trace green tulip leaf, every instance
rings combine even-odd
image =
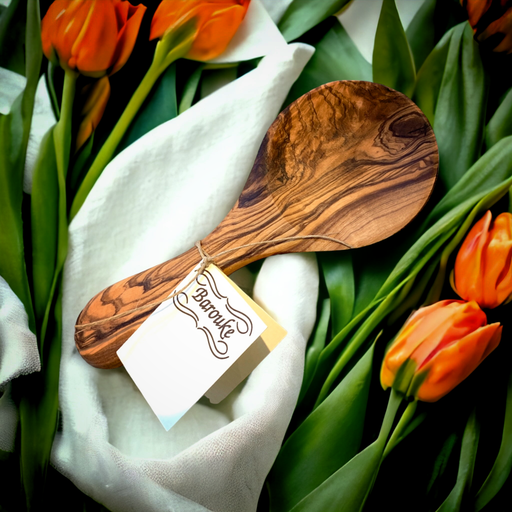
[[[462,442],[458,473],[456,483],[454,487],[446,499],[438,509],[437,512],[460,512],[463,500],[471,486],[478,446],[480,431],[480,427],[474,409],[467,422],[464,432]]]
[[[309,512],[313,511],[332,512],[359,512],[362,508],[375,477],[380,463],[383,448],[381,443],[375,442],[365,449],[308,495],[293,508],[291,512]]]
[[[292,0],[280,21],[278,26],[286,41],[289,42],[296,39],[328,17],[337,13],[348,4],[352,0],[324,0],[320,2],[312,2],[309,0]]]
[[[22,204],[23,200],[23,178],[26,152],[32,119],[32,115],[42,58],[39,10],[39,3],[35,0],[30,0],[27,4],[27,26],[25,42],[26,51],[25,72],[27,79],[25,89],[15,101],[7,115],[0,115],[0,217],[2,224],[0,231],[0,274],[23,303],[29,319],[30,328],[35,329],[35,323],[32,302],[26,269],[23,236]]]
[[[449,31],[452,27],[466,19],[467,15],[465,9],[463,9],[458,1],[450,1],[424,0],[423,4],[417,12],[407,28],[406,33],[414,58],[416,69],[420,69],[423,64],[441,37]]]
[[[53,442],[58,422],[58,391],[59,383],[62,329],[62,301],[60,279],[56,287],[59,292],[54,295],[50,308],[52,313],[46,334],[47,342],[44,347],[41,359],[42,371],[25,376],[17,385],[17,391],[22,396],[19,407],[21,428],[21,476],[27,504],[27,510],[35,510],[44,499],[46,477]]]
[[[453,433],[447,437],[442,446],[441,449],[434,462],[432,473],[427,486],[427,493],[430,493],[434,487],[436,482],[442,478],[446,471],[456,443],[458,438],[457,434]]]
[[[31,328],[33,328],[32,306],[30,292],[26,270],[24,252],[22,210],[23,192],[22,188],[23,172],[19,158],[18,148],[14,146],[13,136],[23,130],[21,118],[15,112],[19,114],[20,98],[18,98],[12,107],[11,113],[7,115],[0,115],[0,217],[2,221],[2,226],[0,230],[0,274],[7,282],[13,291],[23,303],[30,320]]]
[[[469,23],[465,22],[453,28],[444,72],[435,109],[434,132],[437,139],[440,159],[439,168],[439,181],[444,191],[450,190],[479,158],[482,149],[488,89],[488,79],[480,57],[479,47],[473,38],[473,32]]]
[[[355,298],[354,274],[352,262],[352,255],[348,250],[343,252],[321,253],[319,259],[331,302],[331,313],[332,335],[333,337],[343,329],[348,323],[352,317]]]
[[[176,94],[176,64],[174,63],[166,69],[166,70],[159,78],[133,120],[117,149],[116,153],[120,152],[131,144],[150,131],[160,125],[174,118],[178,115],[178,110]]]
[[[197,92],[204,66],[205,65],[201,64],[194,70],[185,85],[183,91],[181,99],[179,106],[179,114],[183,113],[186,110],[191,107],[195,96]]]
[[[54,140],[54,131],[52,127],[43,138],[35,165],[33,178],[31,200],[31,218],[33,277],[34,305],[36,317],[40,323],[45,314],[50,297],[56,266],[57,257],[59,204],[59,185]]]
[[[511,135],[512,135],[512,87],[507,93],[486,126],[485,139],[486,147],[490,148],[502,139]]]
[[[361,441],[372,371],[373,345],[347,376],[330,395],[297,429],[288,439],[281,450],[271,471],[268,481],[272,511],[286,511],[292,508],[316,488],[323,489],[326,480],[357,454]],[[332,510],[313,506],[307,510]],[[296,510],[305,510],[301,504]],[[375,451],[375,457],[381,458]],[[361,457],[367,458],[368,454]],[[323,495],[323,490],[318,493]]]
[[[508,383],[507,391],[505,417],[502,438],[500,448],[496,459],[490,472],[475,498],[475,512],[477,512],[484,508],[496,495],[506,482],[512,470],[512,372],[511,372]]]
[[[371,490],[379,470],[387,440],[393,424],[396,413],[402,400],[400,396],[392,390],[390,396],[384,419],[377,440],[375,441],[354,457],[301,500],[292,510],[292,512],[320,511],[325,512],[357,512],[362,510],[367,497]]]
[[[25,22],[27,6],[27,2],[22,0],[11,0],[7,7],[0,11],[0,66],[22,75],[25,75],[25,57],[24,53],[25,35]]]
[[[482,197],[508,178],[512,175],[512,136],[508,136],[498,142],[494,145],[481,157],[477,161],[464,175],[461,179],[443,198],[435,207],[429,215],[425,223],[425,227],[432,225],[450,212],[472,198]]]
[[[424,2],[411,21],[406,31],[406,35],[413,55],[416,69],[419,69],[427,57],[434,48],[436,43],[435,38],[435,25],[434,25],[436,5],[438,4],[437,0],[425,0]]]
[[[311,345],[308,347],[305,358],[305,365],[303,381],[299,395],[298,402],[299,404],[301,402],[307,390],[315,372],[318,359],[326,343],[328,329],[331,311],[330,299],[324,299],[315,331],[313,336]]]
[[[446,65],[450,43],[454,28],[443,36],[436,46],[428,56],[419,70],[412,98],[429,120],[430,124],[433,125],[435,120],[435,113],[442,81]]]
[[[372,301],[403,254],[410,246],[406,238],[393,237],[373,246],[352,251],[355,281],[356,297],[355,295],[354,315],[358,314],[366,308]],[[375,254],[379,254],[378,265],[375,264]]]
[[[288,104],[313,89],[326,83],[339,80],[361,80],[370,81],[372,76],[371,71],[371,66],[361,54],[341,24],[337,22],[319,42],[316,46],[315,52],[297,80],[292,87],[285,103]]]
[[[47,70],[44,75],[45,81],[49,95],[52,109],[56,119],[60,119],[60,105],[57,97],[56,86],[55,88],[56,76],[64,71],[59,66],[55,65],[48,61],[47,66]]]
[[[416,75],[414,62],[412,53],[396,7],[395,0],[384,0],[382,6],[376,33],[372,60],[373,64],[373,81],[385,85],[401,92],[411,97],[414,87]]]

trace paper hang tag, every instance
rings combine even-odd
[[[162,303],[147,319],[117,352],[122,363],[167,431],[205,394],[212,403],[219,403],[269,354],[286,335],[286,331],[212,263],[198,276],[199,265],[177,286],[176,291],[196,277],[188,287],[173,298]]]

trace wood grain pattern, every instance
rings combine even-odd
[[[344,81],[326,84],[301,97],[281,113],[266,134],[247,182],[236,204],[220,225],[202,241],[203,248],[211,255],[252,242],[304,235],[325,235],[344,241],[354,248],[365,246],[387,238],[401,229],[415,217],[429,198],[437,175],[438,155],[434,134],[426,118],[414,103],[402,94],[381,85],[367,82]],[[200,260],[197,249],[193,248],[178,257],[114,284],[91,299],[78,318],[75,339],[78,350],[89,363],[100,368],[112,368],[122,365],[115,352],[155,309],[142,310],[83,330],[80,325],[104,319],[142,305],[160,300],[169,295]],[[241,248],[215,261],[227,275],[255,260],[280,253],[343,250],[343,246],[330,241],[310,239],[248,248]]]

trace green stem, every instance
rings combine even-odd
[[[409,424],[413,417],[415,413],[417,406],[417,401],[415,400],[408,404],[406,409],[402,415],[389,440],[385,448],[382,458],[384,459],[395,446],[401,441],[403,433]]]
[[[391,387],[391,391],[387,407],[381,428],[376,442],[385,443],[388,437],[390,432],[398,409],[400,405],[403,398],[402,395],[397,392]]]
[[[391,391],[384,419],[377,439],[374,444],[381,447],[381,450],[384,451],[384,448],[395,419],[396,414],[403,398],[403,397],[392,388]],[[362,510],[367,499],[371,492],[378,475],[381,466],[384,459],[384,455],[382,455],[378,464],[375,469],[359,511]]]
[[[72,71],[66,71],[64,77],[63,94],[59,120],[54,129],[54,135],[56,151],[56,160],[59,177],[66,177],[71,147],[72,119],[72,112],[75,93],[77,74]]]
[[[136,90],[114,128],[97,155],[78,190],[71,207],[70,216],[70,222],[83,204],[90,191],[105,168],[112,158],[118,146],[130,125],[161,73],[160,67],[153,63]]]

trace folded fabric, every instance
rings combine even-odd
[[[79,355],[74,345],[74,325],[79,312],[93,295],[120,279],[180,254],[206,235],[223,219],[240,194],[266,131],[278,113],[291,85],[314,51],[309,45],[295,44],[264,58],[256,69],[214,93],[174,119],[158,127],[124,150],[108,165],[70,226],[70,247],[64,273],[63,304],[63,340],[60,393],[62,428],[56,435],[51,463],[85,492],[114,511],[206,510],[243,512],[255,510],[262,485],[278,451],[297,398],[302,376],[305,343],[315,322],[318,273],[314,255],[285,255],[265,260],[255,286],[255,299],[289,331],[287,337],[229,397],[215,407],[203,398],[168,432],[164,430],[123,368],[102,371],[89,366]]]
[[[0,276],[0,420],[0,450],[12,452],[14,448],[16,428],[18,417],[17,409],[10,397],[10,382],[21,375],[26,375],[40,370],[41,367],[36,337],[30,330],[28,324],[28,318],[23,305],[4,279]]]

